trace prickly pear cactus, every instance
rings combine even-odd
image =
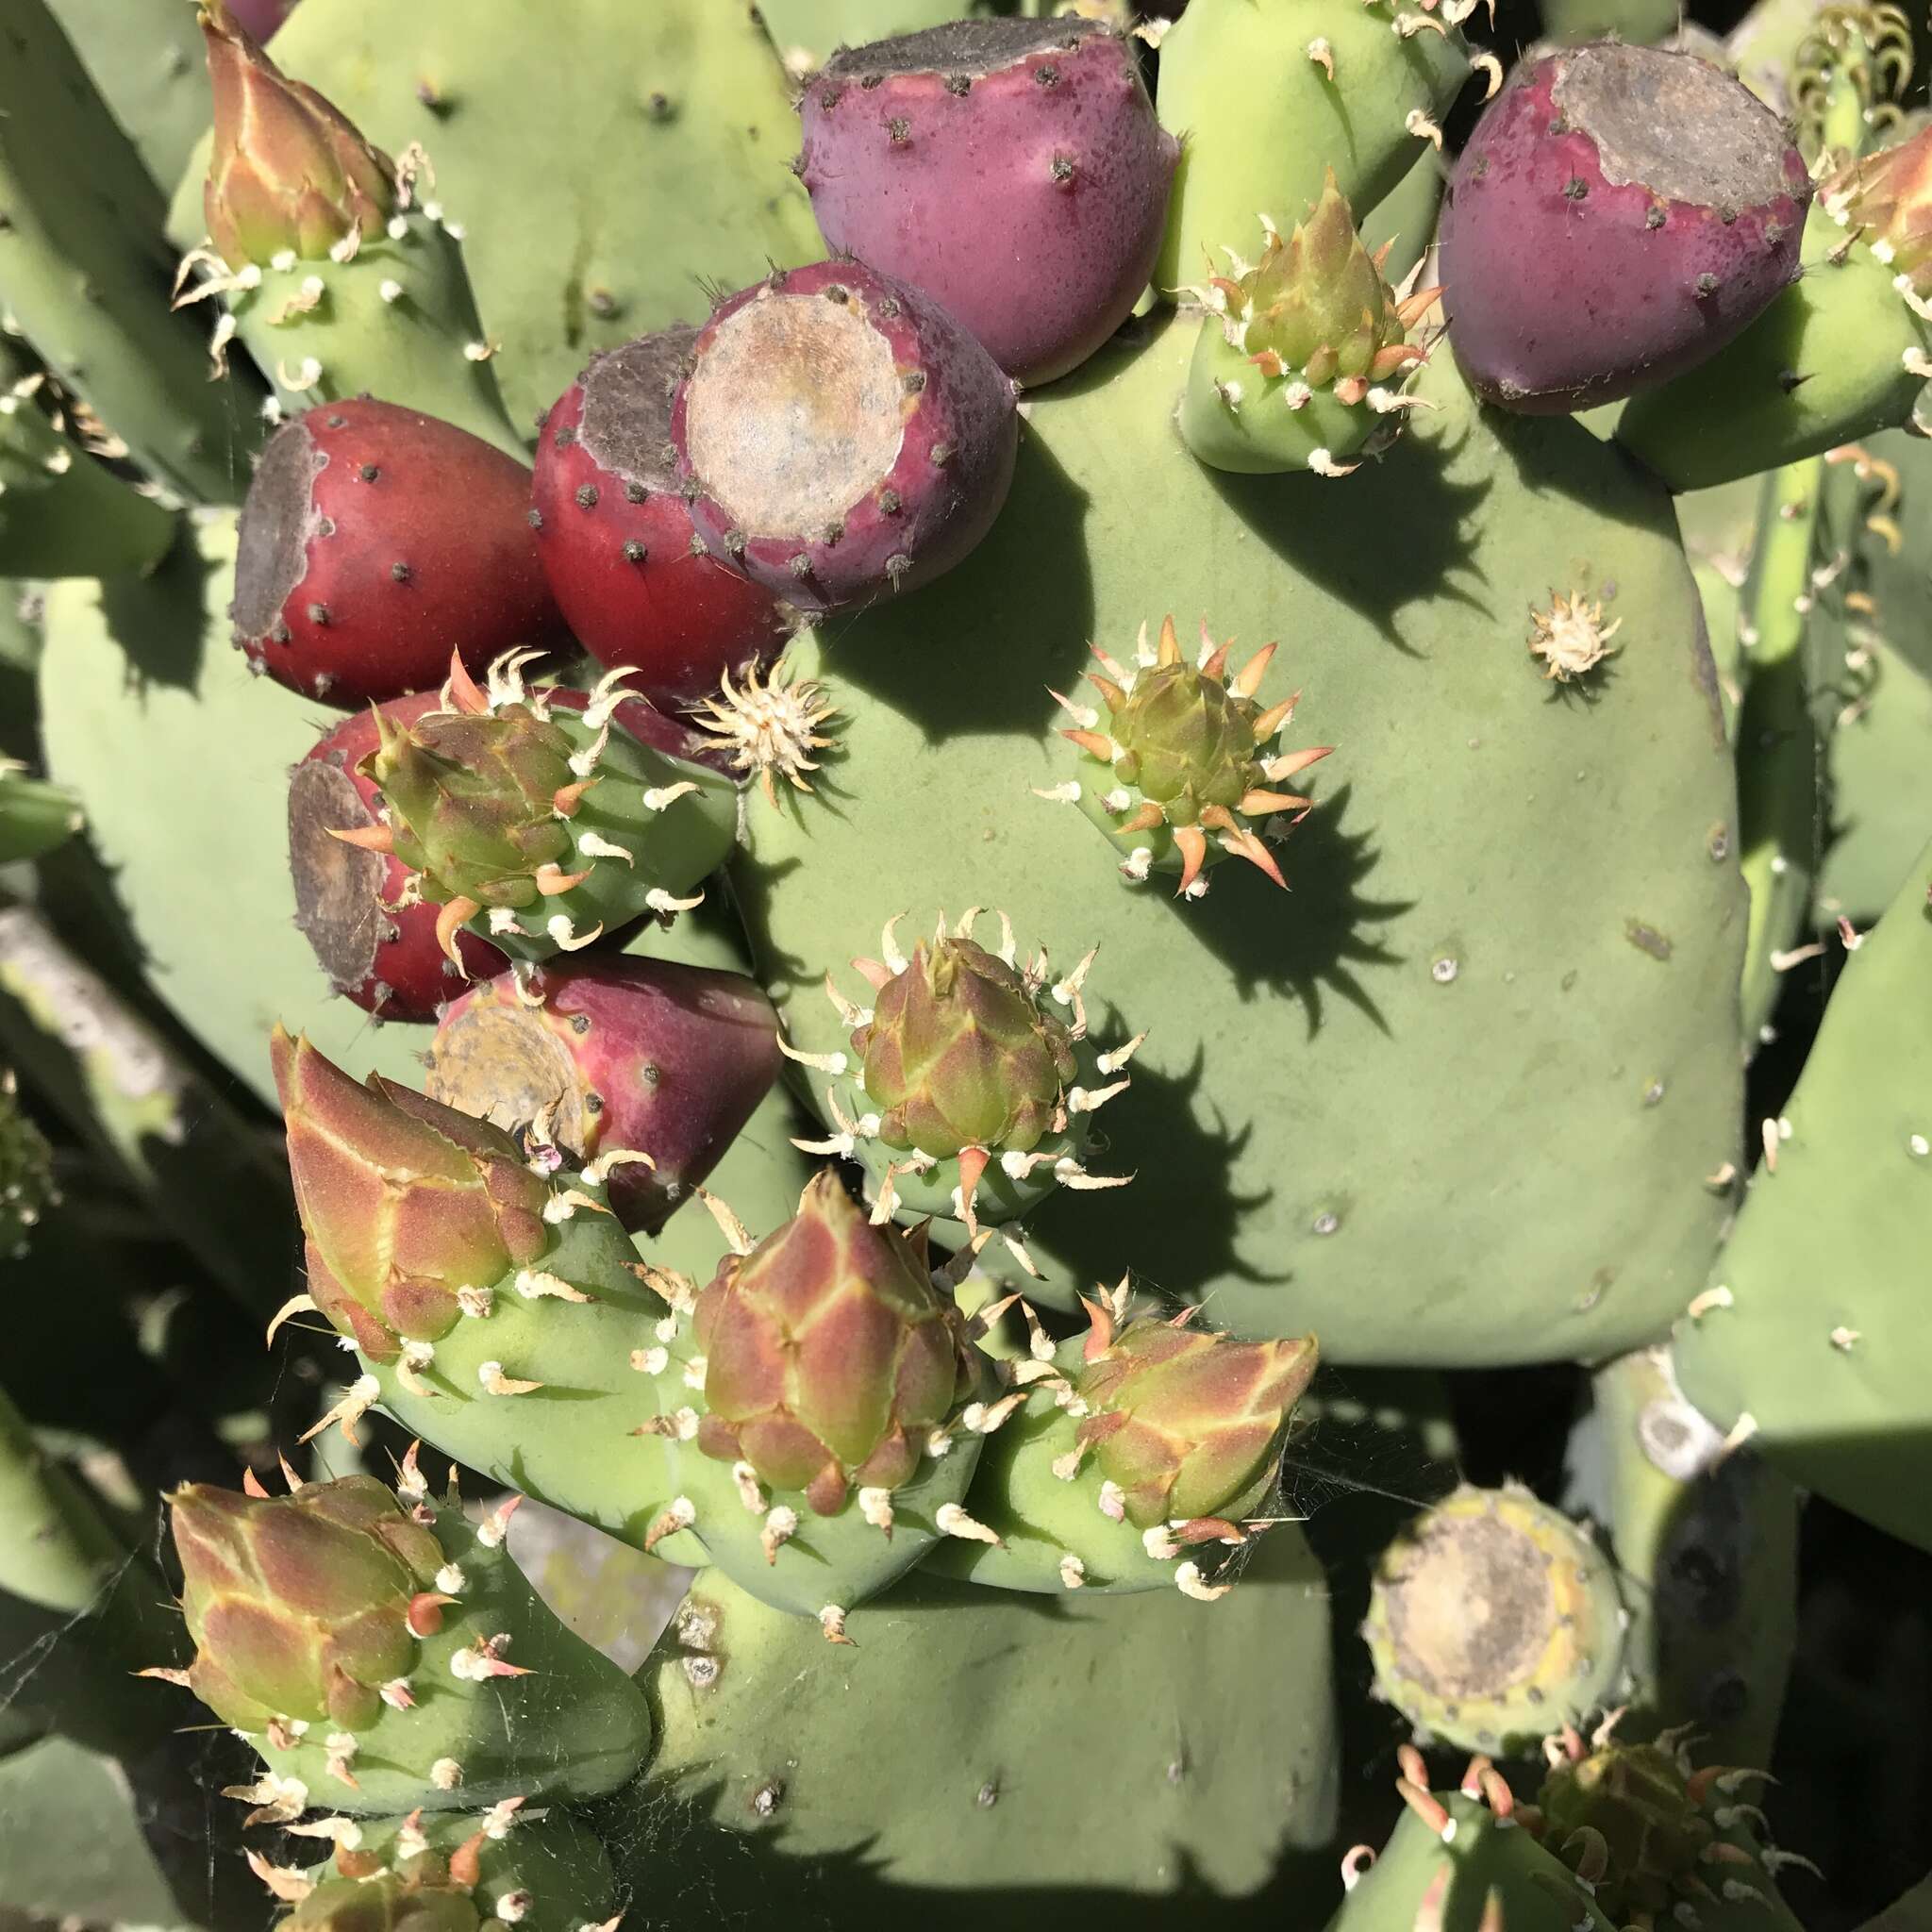
[[[1742,929],[1728,758],[1698,608],[1667,505],[1574,425],[1481,415],[1441,358],[1417,388],[1430,406],[1382,469],[1341,480],[1209,476],[1171,432],[1194,329],[1180,322],[1123,340],[1071,384],[1036,398],[1008,509],[975,555],[900,611],[888,604],[794,645],[793,659],[843,707],[840,812],[756,813],[738,884],[763,969],[795,1046],[830,1055],[849,1044],[818,988],[893,916],[937,903],[994,905],[1066,966],[1098,944],[1087,996],[1092,1034],[1110,1047],[1145,1028],[1131,1088],[1106,1108],[1106,1171],[1137,1178],[1102,1193],[1059,1190],[1025,1224],[1027,1255],[1061,1301],[1130,1264],[1248,1335],[1316,1330],[1324,1350],[1352,1362],[1585,1357],[1652,1339],[1702,1277],[1725,1208],[1709,1177],[1736,1153],[1735,974]],[[1269,707],[1300,691],[1297,729],[1335,749],[1299,824],[1269,824],[1287,891],[1243,864],[1199,903],[1124,878],[1078,809],[1048,799],[1067,769],[1049,686],[1068,691],[1091,640],[1117,654],[1168,612],[1250,650],[1280,641],[1255,697]],[[1568,688],[1540,676],[1537,615],[1576,597],[1619,625],[1616,654]],[[935,685],[919,640],[951,637],[959,674]],[[982,1258],[1022,1278],[997,1243]]]
[[[828,1654],[811,1625],[774,1612],[713,1572],[699,1577],[640,1675],[660,1731],[650,1774],[691,1813],[691,1842],[721,1832],[732,1853],[696,1864],[682,1855],[647,1867],[660,1899],[705,1896],[732,1909],[775,1888],[812,1924],[831,1924],[908,1886],[947,1900],[978,1889],[1098,1887],[1131,1924],[1166,1923],[1183,1890],[1230,1898],[1256,1892],[1283,1856],[1326,1843],[1336,1810],[1326,1601],[1318,1568],[1291,1525],[1259,1543],[1238,1591],[1208,1612],[1173,1593],[1064,1598],[1046,1618],[1029,1598],[920,1575],[893,1594],[896,1613],[853,1649]],[[1259,1641],[1283,1663],[1244,1683],[1241,1662]]]

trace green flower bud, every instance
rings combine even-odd
[[[997,1151],[1030,1149],[1054,1126],[1065,1087],[1076,1073],[1070,1029],[1043,1008],[1019,971],[966,937],[942,930],[931,941],[916,944],[907,968],[879,987],[872,1019],[854,1032],[851,1045],[862,1061],[864,1090],[880,1111],[879,1138],[890,1147],[919,1150],[942,1160],[973,1146]]]
[[[233,1727],[260,1732],[277,1718],[354,1729],[380,1715],[382,1686],[408,1675],[420,1639],[441,1627],[432,1586],[444,1557],[435,1533],[406,1516],[394,1495],[375,1478],[357,1475],[305,1487],[286,1496],[245,1495],[199,1485],[185,1486],[171,1498],[174,1537],[184,1577],[183,1608],[197,1653],[189,1674],[190,1689]]]
[[[1075,1440],[1123,1492],[1126,1517],[1138,1527],[1241,1512],[1272,1483],[1290,1419],[1316,1367],[1317,1348],[1313,1336],[1253,1342],[1158,1319],[1138,1319],[1115,1335],[1106,1312],[1089,1304],[1096,1321],[1077,1391],[1091,1412],[1081,1424]]]

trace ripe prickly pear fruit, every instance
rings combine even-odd
[[[1624,1611],[1610,1565],[1586,1533],[1522,1489],[1487,1491],[1467,1485],[1407,1524],[1378,1560],[1363,1630],[1376,1671],[1375,1692],[1407,1718],[1419,1735],[1472,1750],[1501,1754],[1524,1749],[1558,1725],[1610,1703],[1624,1676]]]
[[[650,749],[617,721],[625,707],[612,672],[588,701],[522,683],[520,653],[492,665],[487,689],[477,687],[453,659],[445,706],[403,727],[376,716],[380,744],[358,767],[379,789],[391,822],[353,841],[396,856],[421,878],[420,891],[439,905],[438,939],[452,958],[457,929],[472,921],[513,957],[538,958],[588,945],[603,932],[651,912],[669,917],[700,902],[703,892],[681,898],[715,869],[729,849],[736,822],[735,791],[715,771]]]
[[[705,1357],[705,1410],[696,1436],[698,1450],[718,1461],[743,1463],[776,1491],[799,1493],[819,1517],[837,1514],[855,1487],[869,1517],[889,1507],[891,1493],[913,1478],[934,1432],[951,1421],[976,1386],[976,1366],[961,1323],[932,1285],[924,1239],[873,1224],[828,1168],[808,1184],[794,1217],[745,1255],[729,1255],[696,1302],[694,1337]]]
[[[293,9],[297,0],[226,0],[227,12],[257,42],[265,43]]]
[[[1406,335],[1441,291],[1430,288],[1399,297],[1364,244],[1329,169],[1321,197],[1286,243],[1267,222],[1262,260],[1191,291],[1208,309],[1196,343],[1178,419],[1183,437],[1197,458],[1218,469],[1253,474],[1306,469],[1326,477],[1348,474],[1350,457],[1391,439],[1407,399],[1400,387],[1427,353]]]
[[[826,242],[929,294],[966,325],[1010,375],[1027,385],[1042,384],[1080,364],[1128,317],[1145,287],[1161,238],[1179,143],[1158,125],[1129,41],[1091,19],[963,20],[837,53],[801,95],[804,146],[797,165]]]
[[[759,985],[741,974],[641,958],[590,958],[504,974],[458,998],[441,1021],[429,1059],[426,1091],[431,1098],[509,1128],[535,1124],[573,1168],[610,1150],[626,1150],[648,1158],[608,1164],[609,1207],[624,1228],[654,1235],[709,1173],[769,1091],[782,1063],[775,1042],[777,1017]]]
[[[700,332],[674,405],[672,433],[695,526],[707,544],[776,596],[806,608],[824,609],[925,583],[966,557],[991,525],[1008,495],[1018,443],[1012,382],[965,327],[930,297],[855,261],[838,260],[778,273],[724,302]]]
[[[374,832],[380,824],[380,793],[358,767],[379,745],[378,726],[371,713],[358,711],[333,726],[291,772],[288,810],[289,851],[298,925],[336,991],[384,1022],[428,1022],[460,990],[464,975],[487,979],[506,965],[498,950],[468,930],[456,935],[457,960],[448,959],[437,939],[438,907],[424,900],[408,901],[408,869],[399,858],[338,838],[339,831]],[[395,726],[409,726],[439,704],[433,692],[387,701],[379,710]]]
[[[246,1734],[269,1766],[262,1783],[246,1790],[272,1819],[292,1820],[315,1796],[352,1813],[491,1803],[508,1796],[588,1796],[611,1789],[633,1774],[650,1743],[650,1720],[641,1695],[617,1668],[566,1630],[542,1607],[503,1548],[508,1507],[477,1526],[456,1506],[433,1505],[411,1450],[396,1493],[366,1474],[297,1485],[282,1497],[187,1485],[171,1497],[173,1531],[183,1576],[183,1607],[196,1657],[181,1680],[228,1725]],[[524,1695],[516,1680],[534,1675],[541,1690]]]
[[[1551,54],[1520,69],[1476,126],[1458,162],[1442,216],[1440,262],[1453,349],[1469,383],[1486,401],[1529,413],[1560,413],[1624,397],[1703,361],[1734,337],[1795,278],[1811,181],[1776,116],[1731,76],[1693,55],[1605,42]]]
[[[917,941],[908,959],[898,949],[892,920],[882,932],[881,959],[852,962],[873,990],[874,1006],[857,1008],[827,984],[827,993],[851,1027],[850,1053],[791,1056],[834,1076],[825,1108],[838,1131],[824,1141],[798,1143],[809,1151],[858,1158],[874,1177],[880,1215],[895,1211],[958,1218],[976,1237],[980,1221],[1008,1223],[1058,1186],[1107,1189],[1130,1178],[1090,1174],[1082,1164],[1091,1115],[1130,1083],[1114,1077],[1140,1046],[1139,1037],[1108,1053],[1090,1055],[1082,988],[1093,953],[1058,978],[1041,952],[1023,968],[1009,921],[1001,915],[1001,945],[991,952],[972,938],[977,908],[949,929],[942,916],[930,941]]]
[[[1175,894],[1197,900],[1208,891],[1208,869],[1227,853],[1238,854],[1281,886],[1287,883],[1256,824],[1297,824],[1314,801],[1273,789],[1329,755],[1332,746],[1268,753],[1292,717],[1298,694],[1264,711],[1255,696],[1277,646],[1270,642],[1231,675],[1225,667],[1232,640],[1216,646],[1204,622],[1199,658],[1191,665],[1182,657],[1171,614],[1163,622],[1158,646],[1150,646],[1142,625],[1132,667],[1124,667],[1093,645],[1100,670],[1087,674],[1107,710],[1096,708],[1053,693],[1075,724],[1061,733],[1082,752],[1079,778],[1042,795],[1077,804],[1124,856],[1119,869],[1129,882],[1143,882],[1153,870],[1180,874]]]
[[[766,591],[712,555],[696,536],[679,484],[671,435],[672,399],[698,330],[680,326],[647,336],[594,358],[545,416],[536,454],[534,493],[538,552],[557,600],[578,641],[605,665],[636,670],[636,687],[654,704],[675,710],[690,709],[720,690],[725,675],[741,675],[776,656],[788,635],[788,610]]]
[[[983,1542],[943,1545],[928,1562],[936,1570],[992,1586],[1036,1591],[1123,1592],[1168,1587],[1207,1602],[1224,1594],[1233,1578],[1214,1580],[1216,1551],[1249,1543],[1269,1523],[1241,1520],[1263,1508],[1275,1485],[1281,1449],[1295,1404],[1313,1374],[1318,1353],[1313,1336],[1253,1342],[1149,1316],[1130,1319],[1130,1285],[1124,1281],[1085,1303],[1092,1326],[1055,1347],[1026,1309],[1031,1341],[1026,1356],[995,1365],[1003,1392],[974,1418],[987,1437],[967,1503],[991,1534]]]
[[[279,427],[264,450],[242,513],[236,568],[235,641],[255,670],[307,694],[347,708],[436,687],[456,652],[473,674],[513,646],[547,647],[568,642],[549,591],[528,519],[529,473],[511,458],[461,428],[390,403],[364,399],[318,406]]]
[[[394,1821],[326,1821],[337,1844],[328,1864],[306,1874],[253,1857],[251,1866],[277,1898],[296,1907],[280,1924],[289,1932],[616,1932],[618,1919],[607,1919],[614,1886],[608,1857],[593,1835],[557,1807],[531,1818],[515,1798],[477,1814],[410,1815]]]

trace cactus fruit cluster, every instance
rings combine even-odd
[[[1921,1293],[1932,1218],[1932,703],[1920,431],[1932,429],[1932,150],[1896,8],[1760,0],[1729,43],[1648,7],[1544,5],[1545,42],[1471,0],[473,0],[396,9],[376,0],[13,1],[0,36],[0,1901],[37,1921],[324,1932],[599,1932],[713,1918],[750,1927],[1109,1917],[1381,1932],[1843,1931],[1925,1842],[1867,1803],[1814,1876],[1807,1787],[1877,1762],[1907,1804],[1932,1710],[1819,1691],[1830,1630],[1891,1607],[1909,1651],[1932,1554],[1932,1426]]]

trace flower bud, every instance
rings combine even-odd
[[[697,1437],[701,1451],[720,1460],[744,1460],[774,1490],[802,1492],[814,1513],[831,1515],[843,1507],[849,1487],[895,1489],[912,1478],[929,1433],[949,1418],[974,1384],[972,1357],[957,1315],[932,1286],[922,1238],[873,1225],[828,1168],[806,1186],[796,1215],[747,1255],[728,1257],[697,1301],[694,1331],[706,1357],[706,1413]]]
[[[288,78],[227,10],[222,0],[211,0],[200,12],[212,89],[214,134],[204,204],[210,239],[231,269],[266,261],[285,249],[307,260],[323,258],[352,230],[366,240],[378,233],[395,208],[395,170],[390,159],[368,143],[349,121],[311,88]]]
[[[1098,1326],[1089,1343],[1101,1342],[1079,1378],[1079,1392],[1093,1412],[1080,1425],[1077,1441],[1094,1455],[1103,1476],[1121,1487],[1128,1519],[1139,1527],[1222,1515],[1245,1507],[1271,1480],[1291,1412],[1313,1374],[1318,1352],[1313,1336],[1254,1342],[1155,1319],[1141,1319],[1112,1335]]]

